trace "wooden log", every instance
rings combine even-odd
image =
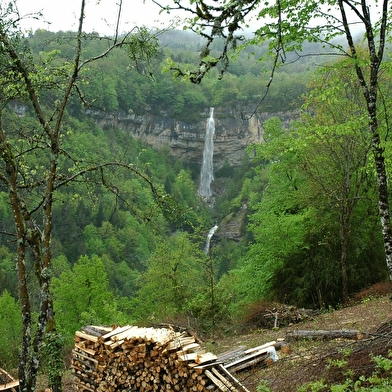
[[[86,355],[83,353],[78,352],[77,350],[73,349],[72,352],[76,357],[80,357],[92,362],[96,364],[98,363],[98,360],[88,355]]]
[[[77,366],[78,364],[81,366],[80,368],[85,371],[89,371],[91,368],[91,370],[95,370],[95,366],[89,362],[87,361],[81,360],[83,359],[76,357],[72,357],[74,366]]]
[[[80,350],[86,353],[91,356],[95,356],[96,352],[97,351],[92,349],[86,348],[81,344],[79,343],[75,343],[75,349]]]
[[[286,340],[288,341],[304,339],[321,339],[328,340],[341,338],[344,339],[361,340],[365,335],[357,330],[295,330],[291,331],[286,331]]]
[[[290,346],[287,342],[283,341],[279,341],[281,342],[277,342],[276,346],[275,344],[274,346],[276,350],[280,350],[283,354],[289,354],[291,349],[290,350]]]
[[[178,336],[171,341],[169,343],[167,347],[168,350],[176,350],[179,348],[184,346],[195,342],[195,338],[194,337]]]
[[[75,386],[79,389],[78,390],[82,391],[86,390],[88,391],[95,392],[95,388],[87,386],[84,384],[80,382],[76,381],[74,381]]]
[[[81,391],[86,387],[86,392],[93,388],[96,392],[135,391],[161,391],[168,390],[184,392],[192,391],[201,392],[207,392],[207,387],[211,382],[204,373],[204,369],[194,369],[196,359],[200,362],[208,361],[212,364],[219,365],[214,354],[205,352],[196,341],[194,337],[168,330],[157,330],[127,326],[127,328],[115,327],[111,330],[105,329],[103,336],[94,336],[87,334],[85,330],[77,335],[73,352],[72,371],[78,383],[77,389]],[[227,383],[234,385],[231,379]]]
[[[98,337],[97,336],[93,336],[89,334],[81,332],[82,331],[76,331],[75,336],[82,339],[87,340],[88,340],[95,343],[96,342],[98,341]]]

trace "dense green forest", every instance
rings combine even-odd
[[[263,59],[263,48],[249,47],[232,62],[223,78],[214,69],[199,86],[175,81],[170,73],[162,72],[169,58],[181,65],[194,62],[202,45],[193,34],[181,31],[171,31],[159,36],[159,50],[155,58],[131,64],[127,52],[112,53],[84,71],[80,83],[84,106],[80,105],[80,96],[72,96],[63,124],[67,151],[84,163],[109,161],[115,156],[143,171],[167,200],[163,208],[158,207],[147,182],[135,175],[118,171],[107,173],[114,187],[122,188],[121,198],[115,191],[108,193],[98,173],[91,173],[88,181],[71,183],[54,194],[52,254],[52,291],[58,327],[67,345],[71,344],[74,332],[83,325],[123,323],[147,324],[164,322],[187,323],[207,334],[218,328],[223,332],[248,317],[254,304],[263,300],[274,300],[298,306],[325,308],[339,306],[345,297],[387,277],[377,205],[377,198],[368,138],[365,131],[358,136],[358,129],[366,129],[366,115],[354,75],[342,60],[328,58],[337,67],[315,65],[311,57],[294,58],[275,72],[273,85],[257,110],[269,113],[271,118],[263,124],[265,144],[249,146],[242,167],[224,167],[215,174],[215,181],[225,187],[211,208],[197,193],[199,170],[172,158],[166,149],[158,151],[131,138],[115,127],[100,128],[89,115],[89,110],[111,113],[168,113],[177,120],[197,122],[207,107],[229,106],[233,102],[258,107],[269,79],[269,62]],[[0,367],[16,366],[21,329],[15,262],[14,222],[7,193],[0,188],[0,338]],[[38,31],[24,39],[48,76],[46,83],[55,85],[59,76],[52,72],[67,73],[66,60],[73,56],[74,36],[69,32]],[[2,123],[10,130],[26,129],[26,138],[38,126],[31,107],[21,100],[14,100],[2,114]],[[204,254],[206,235],[211,226],[239,213],[245,206],[246,213],[243,219],[241,240],[214,239],[209,255]],[[103,52],[107,43],[93,35],[85,35],[84,57],[92,56],[97,48]],[[285,129],[275,113],[301,109],[302,116]],[[38,178],[42,163],[38,157],[24,162],[26,177]],[[56,96],[48,88],[39,99],[49,106],[55,105]],[[383,78],[382,92],[387,97],[391,82],[390,68],[386,68]],[[385,125],[383,136],[387,165],[390,166],[388,129]],[[322,51],[321,47],[309,43],[308,52]],[[15,140],[23,151],[24,140]],[[61,169],[72,173],[75,167],[65,167]],[[383,109],[388,112],[390,103],[386,101]],[[38,299],[32,298],[35,307]]]

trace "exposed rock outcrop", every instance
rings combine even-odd
[[[243,232],[247,210],[246,204],[243,204],[241,208],[237,212],[233,212],[226,216],[219,224],[219,229],[217,233],[217,237],[223,237],[235,241],[239,241],[243,235]]]
[[[104,116],[100,113],[90,113],[101,126],[111,124],[119,127],[124,132],[137,139],[143,140],[154,148],[169,147],[172,154],[185,162],[201,163],[203,154],[206,123],[209,116],[209,107],[200,116],[204,119],[196,123],[189,123],[182,121],[178,121],[170,117],[165,113],[158,115],[148,113],[139,116],[134,114],[118,115],[112,117]],[[214,168],[219,169],[226,163],[234,167],[242,164],[246,147],[253,143],[259,143],[263,141],[263,122],[270,117],[278,115],[285,122],[289,121],[290,114],[269,114],[264,113],[252,115],[251,110],[247,111],[242,108],[215,108],[214,116],[215,126],[214,153]]]

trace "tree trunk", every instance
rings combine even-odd
[[[349,299],[348,284],[348,251],[350,240],[351,233],[350,226],[350,222],[351,212],[353,205],[348,200],[346,205],[343,210],[345,211],[340,218],[340,238],[341,252],[340,259],[342,278],[342,304],[345,305],[347,304]]]
[[[377,177],[378,199],[378,206],[381,223],[387,267],[389,272],[389,277],[392,283],[392,234],[390,216],[390,210],[388,196],[388,192],[387,177],[384,157],[383,154],[383,150],[380,145],[380,136],[376,133],[373,138],[373,153],[375,162]]]
[[[390,281],[392,282],[392,234],[388,193],[387,174],[384,156],[384,149],[381,145],[377,108],[377,99],[379,84],[379,70],[384,54],[387,31],[388,19],[388,0],[383,1],[383,9],[377,30],[372,23],[370,12],[365,0],[362,0],[359,8],[361,11],[363,23],[366,31],[365,40],[369,54],[369,62],[368,69],[363,69],[359,61],[355,64],[355,68],[358,79],[362,89],[367,108],[372,149],[376,170],[378,197],[378,207],[381,223],[384,246],[387,267],[389,272]],[[360,60],[356,48],[344,6],[345,2],[342,0],[338,0],[338,3],[342,18],[343,26],[350,51],[350,56],[355,60]]]
[[[369,117],[369,128],[372,139],[372,150],[374,158],[376,170],[378,197],[378,206],[381,223],[384,246],[387,268],[388,268],[390,281],[392,282],[392,236],[388,188],[387,172],[385,164],[384,149],[381,144],[377,114],[377,102],[378,76],[379,60],[375,53],[371,58],[370,86],[369,93],[365,97],[367,101]]]

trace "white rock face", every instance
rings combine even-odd
[[[165,115],[146,114],[142,116],[128,115],[106,118],[100,117],[95,119],[101,125],[114,125],[119,127],[131,137],[145,141],[154,148],[169,147],[170,153],[186,162],[202,163],[203,155],[206,124],[209,117],[209,107],[201,115],[203,120],[197,123],[188,123],[181,121],[177,121]],[[251,144],[263,142],[263,124],[268,118],[278,116],[282,118],[283,122],[287,122],[291,114],[272,114],[264,113],[251,115],[252,112],[247,113],[240,110],[245,108],[222,108],[216,107],[214,114],[215,125],[214,146],[214,168],[219,169],[226,163],[235,167],[242,164],[245,152],[245,148]]]

